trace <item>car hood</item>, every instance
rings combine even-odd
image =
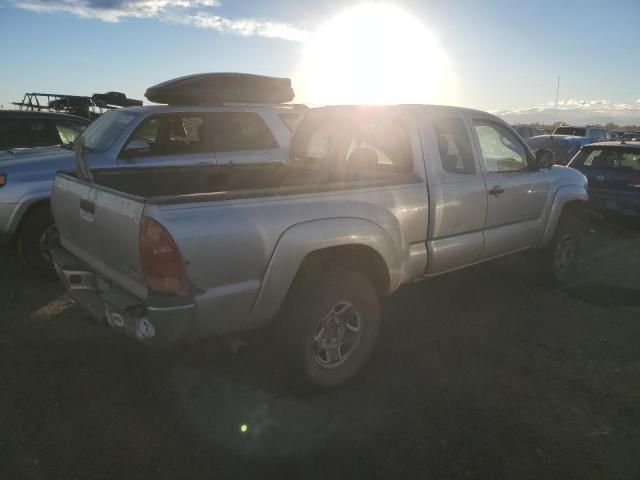
[[[25,148],[20,148],[0,151],[0,164],[5,165],[5,162],[18,161],[18,162],[45,157],[52,157],[73,155],[73,151],[59,146],[51,146],[47,147]]]
[[[41,148],[37,149],[28,149],[32,152],[26,152],[27,149],[14,153],[4,152],[0,154],[0,172],[8,174],[11,173],[18,173],[22,175],[29,175],[38,172],[55,172],[59,170],[67,170],[75,168],[75,153],[71,150],[60,148]]]

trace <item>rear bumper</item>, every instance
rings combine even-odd
[[[602,193],[592,190],[591,189],[589,203],[592,208],[614,212],[622,215],[633,216],[640,216],[640,191],[637,195]]]
[[[57,244],[50,248],[56,272],[73,298],[97,320],[126,335],[144,343],[162,345],[181,343],[191,341],[195,314],[195,305],[186,299],[174,297],[160,297],[151,302],[141,300],[96,274],[89,266]]]

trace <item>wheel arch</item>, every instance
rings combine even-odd
[[[570,213],[576,214],[582,220],[584,208],[588,199],[588,195],[585,189],[576,185],[567,185],[559,188],[555,195],[549,214],[546,228],[541,243],[542,248],[550,243],[563,215]]]
[[[13,234],[12,236],[11,243],[14,247],[18,238],[27,220],[38,211],[44,208],[50,208],[50,198],[48,197],[37,196],[27,201],[23,201],[20,208],[16,212],[12,221],[13,226],[12,227]]]
[[[401,279],[401,270],[400,259],[393,241],[383,228],[371,221],[358,218],[333,218],[301,223],[293,226],[286,230],[278,241],[262,279],[261,287],[247,323],[248,327],[260,325],[276,315],[297,276],[304,270],[325,261],[336,262],[365,274],[373,283],[380,296],[388,295],[398,287]]]

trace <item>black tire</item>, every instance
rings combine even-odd
[[[29,213],[23,221],[18,234],[16,244],[19,256],[24,265],[30,270],[34,272],[50,278],[54,277],[55,273],[50,259],[46,245],[49,236],[56,233],[52,214],[48,205],[44,205]]]
[[[306,390],[323,390],[338,387],[352,378],[363,366],[374,348],[380,324],[380,305],[378,295],[372,284],[363,274],[325,262],[314,262],[314,266],[308,265],[298,274],[286,301],[282,314],[278,321],[278,341],[285,343],[286,370],[292,375],[293,384]],[[323,350],[323,346],[333,345],[330,338],[341,343],[340,347]],[[352,331],[357,326],[358,332]]]
[[[574,276],[581,250],[581,223],[578,217],[570,213],[565,213],[561,218],[552,239],[548,245],[536,255],[533,256],[533,260],[537,263],[538,273],[538,279],[540,284],[547,287],[558,287],[564,285]]]

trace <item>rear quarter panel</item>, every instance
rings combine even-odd
[[[415,262],[415,249],[424,250],[427,227],[428,205],[425,183],[367,189],[294,195],[279,197],[184,204],[167,206],[149,205],[145,214],[159,218],[172,234],[182,253],[195,294],[197,309],[197,334],[202,335],[246,328],[263,322],[276,312],[292,281],[304,255],[317,248],[333,246],[336,235],[352,244],[386,244],[381,252],[393,275],[394,289],[404,280],[405,268],[412,256]],[[321,221],[322,226],[308,229],[295,243],[296,248],[285,248],[277,254],[279,258],[291,258],[290,262],[279,262],[284,266],[282,272],[269,280],[272,289],[263,311],[251,315],[265,276],[277,246],[302,224],[310,225]],[[369,222],[372,228],[347,231],[347,226],[361,222]],[[334,221],[342,222],[343,228],[327,227]],[[375,240],[372,232],[380,232]]]

